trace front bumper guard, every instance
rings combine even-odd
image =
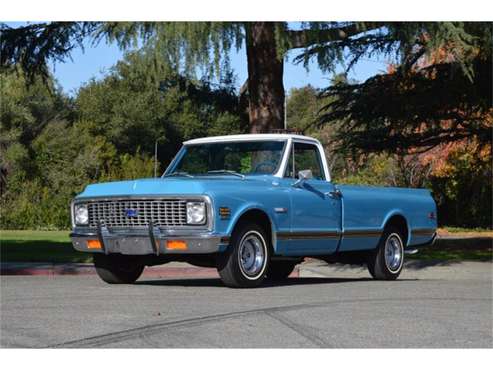
[[[121,230],[113,232],[108,229],[105,225],[99,224],[96,231],[72,232],[70,236],[75,249],[82,252],[101,253],[109,254],[112,253],[117,253],[129,255],[194,254],[201,254],[214,253],[224,251],[229,243],[229,238],[224,236],[211,233],[185,233],[169,232],[162,230],[150,223],[148,228],[137,230]],[[178,240],[186,242],[186,249],[167,249],[167,240]],[[101,248],[95,249],[88,247],[88,240],[99,240]]]

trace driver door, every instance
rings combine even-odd
[[[339,243],[341,232],[341,200],[334,185],[327,180],[327,175],[322,164],[321,154],[317,145],[310,143],[293,141],[290,157],[284,178],[285,184],[289,190],[291,207],[290,218],[290,235],[283,235],[286,254],[292,255],[329,254],[336,250]],[[310,170],[314,178],[304,180],[297,185],[299,171]]]

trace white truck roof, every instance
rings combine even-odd
[[[311,137],[301,135],[291,134],[244,134],[240,135],[230,135],[200,138],[189,140],[183,143],[186,145],[195,144],[199,144],[217,142],[227,142],[242,141],[265,140],[278,140],[295,139],[314,142],[315,144],[319,141]]]
[[[324,152],[323,146],[321,144],[317,139],[310,137],[301,135],[282,133],[277,134],[254,134],[232,135],[209,137],[195,139],[187,141],[182,144],[186,145],[201,144],[223,142],[255,141],[270,140],[286,140],[291,146],[293,141],[302,141],[311,143],[317,146],[320,154],[326,180],[327,181],[331,181],[330,173]],[[282,178],[284,175],[283,171],[288,162],[290,151],[286,150],[281,161],[281,164],[278,171],[274,176]]]

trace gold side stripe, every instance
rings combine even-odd
[[[428,236],[432,235],[435,231],[434,229],[415,229],[411,231],[413,235],[419,236],[421,235]]]
[[[291,233],[287,232],[283,233],[277,233],[277,238],[283,240],[288,239],[292,240],[305,239],[319,239],[338,238],[342,236],[347,237],[381,237],[381,231],[366,230],[356,231],[351,231],[343,233],[337,232],[303,232]]]
[[[382,231],[370,230],[355,230],[351,231],[347,231],[343,233],[344,238],[345,237],[380,237],[382,233]]]
[[[380,237],[382,233],[381,231],[369,230],[362,230],[354,231],[355,230],[342,233],[338,232],[298,232],[294,233],[286,232],[277,233],[277,238],[280,240],[306,240],[329,239],[338,238],[342,236],[346,237],[357,238],[369,237],[373,238]],[[432,235],[436,231],[433,229],[416,229],[412,231],[413,235],[424,235],[428,236]],[[220,243],[229,243],[229,238],[222,238]]]
[[[338,238],[340,237],[340,233],[336,232],[316,232],[292,233],[286,232],[288,233],[277,233],[277,238],[282,240],[287,239],[292,239],[290,240],[297,239],[321,239],[334,238]]]
[[[278,239],[284,240],[287,239],[295,240],[302,239],[317,239],[338,238],[342,236],[348,238],[378,238],[382,235],[382,231],[374,230],[353,230],[351,231],[347,231],[342,233],[338,232],[302,232],[292,233],[286,232],[277,234]],[[436,231],[433,229],[416,229],[411,231],[413,235],[423,235],[428,236],[432,235]]]

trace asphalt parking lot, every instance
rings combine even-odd
[[[487,262],[475,262],[428,264],[411,261],[397,282],[372,281],[364,268],[332,267],[316,262],[304,264],[300,270],[300,277],[292,278],[281,284],[268,284],[262,288],[243,290],[225,288],[217,278],[141,278],[136,285],[121,286],[107,285],[96,276],[1,276],[1,318],[0,345],[6,347],[248,347],[305,347],[361,347],[493,347],[492,264]]]

